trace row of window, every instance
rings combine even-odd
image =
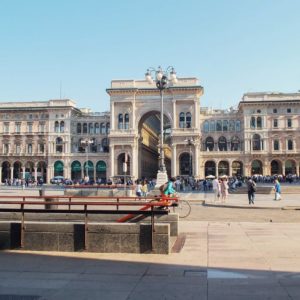
[[[221,136],[216,143],[212,137],[208,137],[205,139],[204,146],[204,151],[241,151],[242,149],[242,143],[238,137],[236,136],[232,137],[230,141],[229,141],[223,136]],[[250,143],[251,145],[251,149],[255,151],[259,151],[264,150],[264,145],[263,141],[260,136],[261,135],[255,134],[254,134],[252,139]],[[292,138],[288,138],[286,141],[286,149],[290,151],[290,150],[294,150],[294,142]],[[279,151],[280,149],[280,143],[278,139],[273,140],[273,150],[275,151]]]
[[[216,132],[214,131],[220,132],[224,132],[228,131],[233,132],[239,132],[241,129],[241,121],[239,120],[212,120],[208,121],[205,121],[203,126],[204,132]]]
[[[1,116],[0,114],[0,118],[6,120],[13,119],[22,120],[27,119],[31,120],[36,119],[47,119],[49,118],[49,114],[34,114],[36,115],[31,114],[27,115],[15,114],[12,115],[8,114],[2,114]],[[64,116],[63,114],[62,117]]]
[[[9,122],[5,122],[3,128],[3,133],[10,133],[10,124]],[[15,124],[15,128],[14,133],[21,133],[21,122],[16,122]],[[26,130],[26,132],[31,133],[33,132],[33,123],[29,122],[31,123],[27,123]],[[39,132],[44,133],[45,131],[45,124],[43,123],[39,123],[38,128]]]
[[[110,123],[86,123],[80,124],[82,123],[77,123],[77,127],[76,125],[77,131],[76,129],[77,134],[109,134],[110,130]]]
[[[179,115],[179,128],[191,128],[192,124],[192,116],[190,112],[185,112],[187,113],[181,112]],[[123,114],[120,113],[118,116],[118,129],[123,129],[128,130],[129,128],[129,113]]]
[[[26,153],[28,154],[32,154],[33,152],[33,145],[30,143],[26,145]],[[3,154],[9,154],[10,152],[10,145],[8,144],[3,144]],[[38,152],[40,153],[44,153],[45,151],[45,144],[38,144]],[[21,154],[21,144],[16,144],[15,147],[15,153],[17,154]]]

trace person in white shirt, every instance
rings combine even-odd
[[[220,196],[220,184],[218,179],[216,178],[214,178],[212,183],[213,187],[214,197],[214,201],[219,200]]]

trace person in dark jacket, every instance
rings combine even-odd
[[[252,204],[254,204],[256,188],[256,184],[253,180],[252,178],[248,178],[247,187],[248,191],[248,195],[249,205]]]

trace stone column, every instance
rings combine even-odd
[[[229,165],[229,177],[232,177],[232,163],[230,160]]]
[[[111,113],[110,122],[111,130],[115,130],[115,124],[114,119],[115,121],[114,110],[114,103],[115,102],[111,101]],[[133,113],[134,115],[134,112]]]
[[[85,178],[84,177],[84,165],[83,163],[81,170],[81,179]]]
[[[195,117],[194,119],[195,125],[194,123],[194,128],[197,128],[198,129],[200,124],[199,123],[199,116],[200,112],[198,112],[198,101],[196,100],[194,100],[194,113]]]
[[[173,177],[177,176],[177,157],[176,144],[172,144],[172,160],[171,175]]]
[[[34,175],[36,181],[37,179],[37,167],[34,167]]]
[[[11,175],[10,173],[11,177],[10,175],[11,182],[13,182],[13,175],[14,167],[10,167]]]
[[[132,170],[131,174],[134,178],[135,179],[139,178],[138,177],[138,147],[136,143],[132,146]]]
[[[115,156],[114,145],[111,145],[109,146],[110,150],[110,177],[112,178],[114,175],[114,171],[115,167],[114,164]]]
[[[48,165],[47,169],[46,173],[47,172],[46,176],[47,180],[47,184],[51,183],[50,182],[51,177],[52,178],[51,174],[52,176],[51,171],[51,167],[49,166]]]
[[[2,167],[0,165],[0,185],[2,182]]]
[[[176,100],[172,100],[173,108],[173,129],[176,129],[177,127],[177,122],[176,124],[177,119],[176,106]]]
[[[220,162],[215,162],[215,167],[216,165],[215,171],[216,169],[216,175],[214,175],[218,178],[219,177],[218,168],[218,163]]]
[[[137,126],[135,123],[136,122],[135,109],[135,93],[134,95],[134,101],[132,103],[132,115],[131,113],[132,117],[132,124],[130,128],[130,129],[134,129],[138,127]]]
[[[195,145],[195,160],[194,158],[195,164],[194,162],[195,166],[195,171],[194,176],[197,178],[199,178],[199,148],[200,146],[197,142]]]
[[[94,174],[94,179],[96,182],[96,164],[94,167],[93,174],[94,172],[93,176]]]

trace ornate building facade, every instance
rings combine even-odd
[[[53,100],[36,102],[0,103],[0,182],[31,176],[37,178],[41,177],[48,183],[53,176],[61,176],[75,180],[88,176],[93,179],[129,176],[134,179],[144,177],[156,177],[158,167],[160,131],[160,94],[154,83],[150,85],[144,80],[114,80],[107,92],[110,97],[110,112],[96,113],[89,110],[77,108],[72,100]],[[225,174],[229,176],[237,175],[248,176],[255,174],[269,175],[280,174],[299,174],[300,154],[300,93],[246,93],[237,107],[226,110],[220,110],[201,107],[200,101],[203,91],[196,78],[180,78],[178,82],[164,91],[164,147],[167,171],[170,176],[193,176],[199,179],[209,175],[219,176]]]

